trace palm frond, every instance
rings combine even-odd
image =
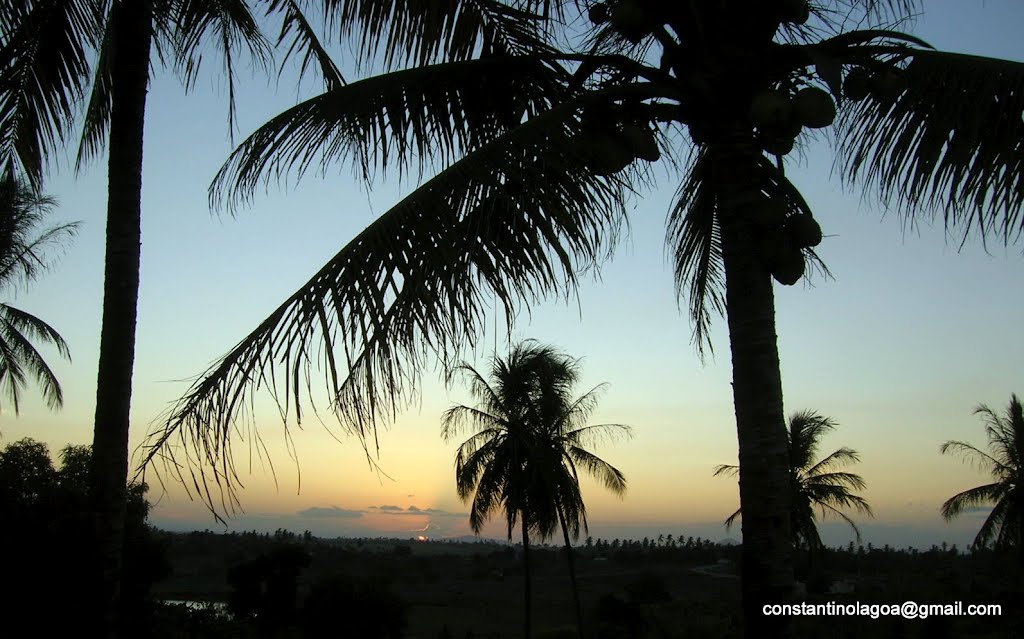
[[[494,58],[441,64],[392,72],[345,85],[300,103],[268,121],[241,143],[218,173],[209,192],[215,208],[247,201],[261,184],[293,174],[298,180],[317,162],[321,171],[335,161],[350,159],[366,180],[393,163],[403,174],[415,162],[420,174],[430,162],[449,163],[467,151],[498,138],[521,121],[522,112],[538,112],[564,93],[565,73],[541,58]],[[529,135],[531,127],[521,127]],[[567,118],[572,110],[564,110]]]
[[[271,0],[266,11],[267,15],[283,13],[281,29],[277,39],[277,47],[282,46],[286,41],[290,42],[280,66],[282,72],[284,65],[292,56],[301,55],[299,78],[304,76],[311,65],[315,63],[323,80],[325,89],[329,91],[344,86],[345,79],[310,24],[303,9],[296,0]]]
[[[89,59],[90,49],[100,40],[106,3],[89,0],[38,0],[5,11],[0,26],[4,39],[0,47],[0,171],[20,169],[35,190],[40,189],[47,159],[54,156],[67,139],[80,101],[88,87],[90,68]]]
[[[113,3],[103,27],[103,33],[98,46],[94,68],[91,93],[86,107],[75,167],[76,172],[80,172],[87,163],[97,157],[104,148],[111,115],[113,99],[112,86],[112,78],[114,58],[114,40],[121,3]]]
[[[740,470],[738,465],[719,465],[714,468],[713,472],[713,476],[725,475],[732,476],[738,476]]]
[[[845,110],[840,118],[839,155],[843,177],[849,184],[875,187],[883,200],[893,203],[911,226],[922,209],[940,210],[946,230],[962,232],[964,241],[973,230],[983,239],[997,237],[1007,244],[1020,240],[1024,222],[1020,215],[1024,198],[1024,124],[1019,115],[1024,109],[1024,67],[1022,63],[934,51],[905,48],[893,54],[890,63],[908,86],[892,103],[871,96]]]
[[[7,385],[7,394],[12,400],[16,414],[19,406],[18,396],[26,381],[23,369],[34,377],[49,408],[54,409],[61,407],[63,403],[63,393],[58,380],[32,342],[34,340],[54,346],[62,357],[70,361],[70,351],[67,344],[57,331],[44,321],[31,314],[6,304],[0,304],[0,341],[2,345],[0,352],[0,373]]]
[[[731,529],[735,522],[737,518],[741,517],[741,509],[737,509],[734,513],[729,516],[723,523],[727,531]]]
[[[574,462],[585,469],[589,474],[593,476],[615,495],[620,496],[624,494],[626,489],[626,480],[623,473],[592,453],[580,447],[572,446],[568,451]]]
[[[11,171],[7,171],[0,179],[0,287],[20,283],[27,285],[52,265],[45,255],[49,249],[63,245],[77,233],[78,223],[67,223],[52,227],[36,235],[36,229],[57,205],[54,199],[36,192],[25,182],[15,177]]]
[[[233,134],[236,117],[235,84],[235,52],[244,46],[250,60],[259,68],[267,68],[271,58],[270,46],[245,0],[182,0],[177,6],[177,14],[173,21],[174,29],[175,66],[184,76],[187,91],[193,87],[202,66],[205,50],[212,45],[221,62],[228,89],[228,117],[229,129]]]
[[[943,503],[941,510],[942,517],[948,521],[962,514],[965,509],[994,504],[998,502],[1007,487],[1003,483],[997,482],[972,488],[953,496]]]
[[[826,471],[836,466],[849,464],[859,462],[860,458],[858,452],[846,447],[838,449],[821,460],[805,471],[804,474],[808,479],[815,479],[826,476]]]
[[[689,313],[694,326],[692,339],[702,360],[706,349],[708,353],[714,353],[709,336],[711,312],[724,316],[724,295],[725,283],[720,230],[717,217],[717,203],[713,187],[712,164],[707,153],[701,151],[691,167],[687,180],[678,194],[669,215],[666,237],[668,251],[672,260],[677,298],[681,300],[685,291],[689,300]]]
[[[543,23],[537,15],[496,0],[469,0],[461,2],[433,2],[429,0],[404,0],[392,3],[382,3],[369,0],[330,0],[325,7],[328,27],[350,36],[358,35],[361,61],[367,64],[381,57],[389,70],[399,66],[424,66],[432,62],[465,60],[474,54],[483,57],[502,55],[528,55],[551,51],[542,33]]]
[[[952,440],[943,443],[940,448],[940,454],[959,454],[964,457],[977,468],[985,470],[997,476],[1005,476],[1012,472],[1012,469],[987,453],[966,442]]]

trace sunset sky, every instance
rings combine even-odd
[[[859,451],[862,461],[852,469],[865,478],[875,519],[861,519],[865,543],[926,546],[946,540],[964,546],[972,539],[985,513],[971,513],[950,525],[941,520],[938,507],[949,495],[986,482],[985,474],[938,449],[949,438],[984,444],[982,422],[971,411],[982,402],[1002,412],[1013,392],[1024,393],[1024,316],[1022,244],[1006,247],[944,234],[940,222],[907,227],[869,198],[845,190],[831,174],[829,147],[823,140],[792,161],[786,172],[803,191],[827,235],[819,251],[835,277],[776,289],[778,333],[787,414],[806,407],[836,418],[841,426],[823,442],[823,453],[845,445]],[[344,165],[285,189],[273,186],[234,217],[209,211],[205,189],[233,146],[228,138],[226,88],[213,59],[190,96],[170,70],[158,69],[149,94],[145,155],[141,292],[132,417],[133,448],[195,376],[239,341],[358,232],[416,185],[382,178],[369,193]],[[692,326],[678,303],[664,249],[664,220],[678,177],[659,166],[658,187],[631,200],[631,231],[597,279],[584,281],[578,302],[552,299],[517,319],[512,339],[535,338],[583,359],[584,389],[609,383],[593,421],[631,424],[633,439],[602,444],[595,452],[624,472],[630,488],[622,501],[588,481],[584,488],[593,535],[610,538],[665,534],[740,538],[739,528],[727,533],[720,522],[739,505],[736,480],[710,476],[716,464],[737,462],[729,350],[724,318],[713,324],[714,357],[702,365],[690,340]],[[452,536],[468,534],[467,509],[455,493],[453,465],[456,443],[440,439],[440,415],[448,406],[471,400],[463,384],[445,388],[438,370],[426,371],[421,398],[379,437],[379,474],[370,469],[360,443],[310,419],[294,435],[297,464],[283,446],[280,422],[272,408],[256,414],[276,470],[276,480],[257,456],[248,464],[247,441],[235,441],[246,488],[239,493],[245,512],[229,520],[232,529],[308,529],[319,535]],[[49,412],[32,387],[18,417],[5,410],[0,418],[0,446],[27,436],[46,442],[54,453],[66,444],[91,442],[102,289],[106,165],[97,162],[75,178],[71,151],[54,168],[46,188],[60,203],[52,222],[81,220],[81,231],[50,274],[6,300],[49,321],[71,345],[72,364],[46,352],[65,389],[65,407]],[[923,17],[906,28],[940,49],[1023,61],[1024,4],[1016,0],[928,0]],[[317,89],[284,76],[277,86],[243,72],[238,92],[239,118],[236,142],[270,117]],[[153,524],[171,529],[222,528],[175,484],[161,485],[150,475]],[[826,543],[845,544],[854,537],[849,529],[831,522],[824,527]],[[489,334],[478,352],[463,355],[483,368],[496,342]],[[503,537],[500,520],[487,530],[488,536]],[[499,355],[508,350],[504,334],[496,338]]]

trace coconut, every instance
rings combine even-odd
[[[789,286],[794,285],[804,274],[806,267],[804,256],[800,250],[794,249],[782,254],[779,259],[771,268],[771,275],[781,284]]]
[[[907,89],[908,83],[904,75],[899,71],[890,69],[874,76],[871,81],[870,86],[870,91],[873,97],[878,101],[884,104],[891,104],[897,100]]]
[[[654,162],[659,160],[661,156],[660,151],[654,133],[650,129],[643,125],[633,123],[624,125],[622,132],[623,139],[636,157],[649,162]]]
[[[768,90],[755,95],[751,103],[750,118],[751,124],[760,129],[784,127],[793,120],[793,106],[788,96],[783,92],[776,90]]]
[[[590,7],[588,11],[588,17],[592,24],[599,25],[605,23],[609,17],[609,10],[607,4],[600,2]]]
[[[781,137],[761,137],[759,139],[762,149],[771,155],[780,156],[786,155],[793,150],[795,142],[793,138]]]
[[[654,26],[651,17],[646,10],[633,0],[620,0],[609,8],[608,18],[615,29],[627,40],[633,44],[637,44],[650,34]]]
[[[794,97],[793,104],[796,117],[803,125],[812,128],[823,128],[832,124],[836,115],[836,105],[829,93],[817,87],[806,87],[799,90]]]
[[[607,135],[595,135],[586,137],[580,140],[582,154],[588,167],[594,174],[602,176],[609,176],[621,171],[634,161],[635,156],[623,139],[619,136]]]
[[[849,72],[844,80],[843,90],[845,97],[855,102],[863,100],[870,92],[872,77],[870,73],[865,69],[860,67],[856,67]]]
[[[795,245],[800,248],[805,248],[818,246],[822,240],[822,233],[821,228],[817,221],[811,216],[807,214],[796,214],[791,216],[786,220],[785,229]]]

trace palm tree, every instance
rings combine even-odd
[[[790,528],[795,546],[808,549],[811,558],[824,547],[818,531],[815,509],[820,509],[822,516],[833,515],[848,523],[855,533],[858,543],[862,537],[856,523],[842,510],[852,509],[869,516],[873,514],[867,501],[852,492],[866,489],[866,483],[859,475],[835,470],[844,465],[859,462],[860,458],[856,451],[846,447],[839,448],[820,460],[816,461],[818,445],[822,436],[838,425],[836,421],[810,410],[803,410],[790,416],[787,436],[792,507]],[[734,465],[718,465],[713,475],[739,475],[740,468]],[[723,522],[729,530],[743,511],[739,508]]]
[[[920,8],[918,0],[866,0],[656,3],[645,0],[583,3],[594,25],[580,41],[555,28],[580,2],[468,0],[443,6],[402,2],[403,37],[388,33],[386,56],[369,46],[367,58],[383,62],[382,73],[318,95],[267,121],[234,151],[210,188],[213,203],[230,207],[249,199],[266,180],[299,175],[332,160],[351,160],[368,178],[383,166],[412,171],[445,167],[360,233],[189,389],[148,442],[148,459],[167,458],[167,471],[202,486],[214,485],[232,506],[237,496],[231,438],[252,394],[266,388],[282,401],[285,428],[311,379],[309,368],[322,365],[333,412],[350,431],[364,437],[408,405],[430,354],[445,360],[477,343],[492,298],[512,322],[516,309],[554,295],[572,296],[582,275],[607,259],[627,219],[625,193],[644,187],[644,163],[660,158],[682,169],[677,197],[670,209],[666,235],[680,295],[687,295],[698,352],[705,353],[712,312],[725,313],[729,328],[744,527],[742,570],[745,617],[759,620],[762,604],[784,600],[793,590],[787,438],[776,335],[773,280],[793,285],[816,260],[822,229],[785,170],[786,154],[812,130],[832,125],[843,181],[874,194],[912,221],[941,208],[945,229],[1010,240],[1020,238],[1024,184],[1019,140],[1024,139],[1024,64],[941,52],[910,35],[880,28],[849,28],[897,23]],[[391,4],[358,3],[380,28],[392,23]],[[780,616],[749,629],[750,636],[776,636],[786,629]]]
[[[979,405],[974,412],[982,416],[988,441],[988,453],[966,442],[953,440],[943,443],[940,449],[941,454],[956,453],[977,464],[992,476],[993,482],[961,492],[947,500],[940,508],[944,520],[950,521],[969,509],[991,505],[992,509],[972,543],[976,549],[991,545],[999,549],[1016,548],[1022,565],[1024,565],[1024,500],[1022,484],[1024,477],[1024,408],[1014,393],[1003,417],[984,405]]]
[[[38,190],[49,159],[77,132],[75,119],[83,102],[87,102],[76,169],[108,148],[108,192],[104,289],[90,491],[96,522],[98,572],[102,574],[103,587],[96,590],[107,634],[114,632],[127,483],[129,422],[139,285],[143,135],[147,93],[154,46],[161,62],[170,61],[185,78],[186,87],[192,87],[208,45],[220,49],[229,85],[229,125],[234,128],[235,51],[240,48],[260,66],[268,63],[269,47],[248,4],[261,5],[265,12],[281,16],[281,31],[276,43],[289,46],[285,57],[302,56],[302,71],[317,65],[328,89],[342,81],[302,12],[298,0],[266,0],[250,3],[239,0],[41,0],[31,3],[6,3],[0,11],[0,87],[0,170],[22,172],[34,190]]]
[[[579,375],[579,362],[531,340],[515,346],[506,359],[492,358],[490,382],[472,366],[463,362],[452,373],[465,373],[478,406],[455,405],[442,416],[442,436],[449,441],[468,427],[474,433],[460,445],[456,458],[456,486],[462,500],[471,501],[470,525],[477,534],[492,514],[504,510],[509,540],[517,520],[520,524],[524,551],[525,636],[530,637],[531,611],[529,544],[531,529],[543,540],[552,536],[556,528],[561,528],[565,542],[579,633],[582,637],[582,616],[570,538],[578,539],[581,529],[587,531],[586,512],[579,484],[578,466],[601,480],[616,496],[624,494],[626,483],[622,473],[584,447],[600,435],[629,434],[629,427],[617,424],[586,425],[603,384],[575,399],[570,395]]]
[[[8,170],[0,179],[0,289],[7,289],[32,282],[48,268],[45,249],[67,242],[76,232],[78,224],[70,223],[51,227],[37,234],[36,230],[55,205],[54,199],[36,193]],[[68,345],[58,332],[46,322],[32,314],[5,303],[0,303],[0,384],[15,413],[19,413],[20,397],[30,377],[35,379],[48,406],[52,409],[62,407],[63,392],[56,376],[35,346],[34,341],[54,346],[62,357],[71,360]]]

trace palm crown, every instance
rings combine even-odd
[[[970,508],[993,506],[974,539],[974,546],[980,548],[991,544],[998,548],[1017,548],[1024,558],[1024,495],[1021,491],[1024,478],[1024,408],[1014,393],[1004,415],[1000,415],[985,405],[981,405],[974,411],[984,419],[989,453],[966,442],[953,440],[943,443],[940,449],[941,454],[959,454],[991,474],[992,482],[958,493],[942,504],[941,514],[947,521],[956,518]]]
[[[599,479],[612,493],[623,495],[627,483],[622,473],[584,448],[601,436],[630,433],[628,427],[617,424],[586,425],[586,420],[595,408],[601,385],[575,399],[571,394],[578,377],[578,363],[546,346],[526,341],[515,346],[506,359],[493,358],[490,381],[465,362],[455,370],[466,375],[477,406],[456,405],[446,411],[442,419],[442,436],[449,440],[468,427],[474,433],[459,446],[456,459],[456,484],[460,497],[471,502],[470,524],[477,533],[494,511],[504,511],[510,539],[519,516],[542,538],[550,537],[562,519],[576,538],[587,526],[585,508],[579,486],[578,466]]]
[[[860,461],[858,452],[844,446],[815,462],[821,436],[837,427],[835,420],[807,409],[793,414],[789,419],[788,444],[792,493],[791,529],[794,541],[798,545],[813,551],[824,547],[818,531],[815,509],[820,510],[822,517],[833,515],[850,525],[860,541],[860,531],[855,522],[843,511],[852,510],[871,516],[872,512],[867,501],[852,491],[866,489],[866,483],[859,475],[836,470],[842,466]],[[714,469],[714,475],[726,474],[737,475],[741,468],[734,465],[720,465]],[[737,517],[741,516],[742,507],[724,520],[727,528],[732,526]]]

